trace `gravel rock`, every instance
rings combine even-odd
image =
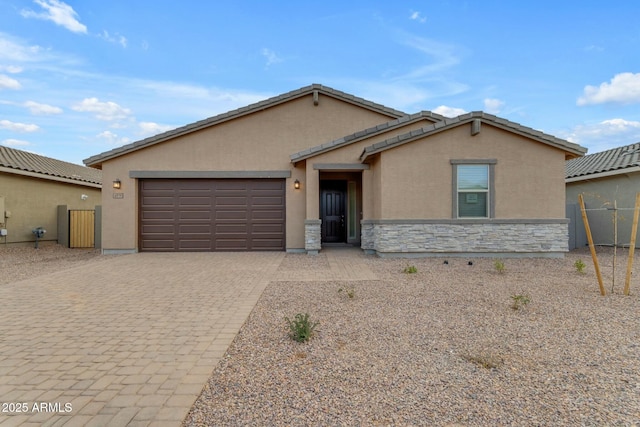
[[[622,295],[628,252],[618,249],[614,293],[610,293],[612,280],[612,249],[598,249],[607,295],[601,296],[588,249],[572,252],[563,259],[504,259],[505,272],[498,274],[493,259],[473,258],[473,266],[464,258],[434,259],[381,259],[369,256],[366,261],[380,279],[375,281],[349,282],[271,282],[213,374],[185,420],[184,426],[263,425],[374,425],[484,426],[488,425],[631,426],[640,423],[640,282],[633,278],[630,297]],[[297,313],[309,313],[311,320],[319,322],[315,335],[307,344],[290,340],[285,317],[292,318]],[[315,269],[326,268],[326,257],[287,254],[281,268]],[[528,296],[529,303],[513,309],[514,296]],[[573,264],[580,258],[586,264],[585,273],[579,274]],[[418,268],[415,274],[402,273],[409,264]],[[354,291],[351,299],[345,290]],[[634,270],[640,260],[636,255]]]
[[[33,277],[82,265],[89,261],[99,261],[101,252],[99,249],[71,249],[55,244],[48,244],[42,245],[37,249],[32,246],[5,246],[0,243],[0,284],[27,279]]]

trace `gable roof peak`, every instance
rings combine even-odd
[[[98,166],[104,161],[165,141],[221,123],[266,109],[303,96],[309,95],[316,91],[328,96],[395,118],[404,117],[406,113],[332,88],[318,83],[314,83],[307,86],[282,94],[202,120],[119,147],[88,158],[82,161],[88,166]]]

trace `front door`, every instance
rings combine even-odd
[[[329,243],[346,242],[345,210],[346,202],[346,181],[321,181],[321,196],[320,205],[322,225],[321,232],[321,238],[323,243]]]

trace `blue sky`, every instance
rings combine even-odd
[[[585,146],[591,153],[640,141],[640,1],[516,1],[309,1],[305,2],[122,0],[0,0],[0,144],[75,163],[91,156],[134,141],[317,82],[411,114],[426,109],[450,116],[470,111],[482,110]]]

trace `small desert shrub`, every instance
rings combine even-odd
[[[344,288],[340,288],[338,289],[338,293],[346,292],[344,293],[351,299],[355,297],[355,289],[350,287],[346,287]]]
[[[586,265],[581,259],[578,259],[574,264],[575,269],[576,267],[577,272],[583,274],[585,269]]]
[[[408,266],[402,271],[407,274],[412,274],[417,273],[418,270],[417,269],[414,265],[410,265],[412,266]]]
[[[284,317],[290,329],[289,336],[294,340],[298,342],[305,342],[309,340],[313,334],[314,330],[318,323],[309,321],[309,313],[301,314],[303,313],[297,313],[293,320],[289,320],[291,319]]]
[[[513,310],[518,310],[523,307],[527,305],[530,301],[530,297],[527,295],[523,294],[520,294],[516,295],[512,295],[511,297],[513,301],[512,306],[511,306]]]
[[[503,261],[501,260],[495,260],[494,265],[495,268],[497,272],[501,274],[504,273],[505,269],[505,265]]]
[[[494,354],[482,353],[480,354],[467,354],[463,356],[464,359],[481,367],[487,369],[496,369],[501,366],[503,362],[502,358]]]

